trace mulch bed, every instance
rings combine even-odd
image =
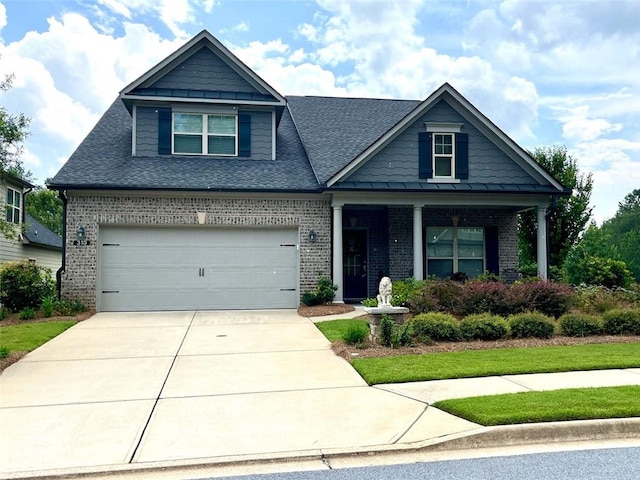
[[[369,343],[364,348],[346,344],[342,341],[333,342],[332,348],[336,354],[350,361],[356,358],[387,357],[406,355],[415,355],[429,353],[450,352],[472,350],[481,350],[503,348],[517,348],[551,346],[563,346],[589,344],[630,343],[640,343],[640,336],[603,336],[573,337],[557,336],[550,339],[538,339],[534,338],[518,339],[511,339],[496,341],[446,342],[430,345],[421,344],[411,347],[405,347],[391,348]]]
[[[331,315],[342,314],[353,311],[355,310],[353,306],[345,304],[332,303],[330,304],[318,305],[309,307],[301,303],[298,309],[298,315],[305,317],[313,317]]]

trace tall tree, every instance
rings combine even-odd
[[[619,259],[625,262],[636,281],[640,282],[640,189],[635,189],[624,197],[623,201],[619,203],[616,215],[603,223],[602,230],[610,236],[612,243],[616,246]]]
[[[56,192],[52,191],[38,185],[26,198],[26,212],[53,232],[61,236],[62,234],[63,204]]]
[[[576,243],[592,215],[592,209],[589,205],[593,184],[592,173],[585,175],[580,173],[575,159],[568,154],[566,147],[562,146],[536,148],[532,154],[533,158],[563,185],[572,191],[571,196],[558,198],[555,207],[550,210],[548,217],[549,263],[551,267],[561,268],[569,251]],[[519,237],[520,259],[521,265],[536,263],[537,239],[537,220],[535,211],[527,211],[519,215]]]
[[[22,151],[22,143],[28,135],[28,131],[29,119],[22,113],[15,115],[9,113],[4,106],[0,106],[0,182],[5,175],[26,179],[30,178],[30,173],[25,170],[23,165],[20,160],[20,155]],[[4,211],[0,216],[0,235],[9,238],[14,238],[16,234],[15,225],[6,221]],[[13,75],[7,75],[0,82],[0,91],[4,92],[11,88]]]

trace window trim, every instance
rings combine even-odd
[[[226,157],[239,157],[239,120],[237,112],[231,113],[211,112],[175,111],[171,111],[171,153],[174,155]],[[208,131],[208,116],[233,117],[235,121],[235,134],[224,134],[218,133],[210,134]],[[202,131],[198,133],[192,132],[175,132],[175,115],[190,115],[201,116],[202,120]],[[181,152],[175,150],[175,141],[176,135],[197,135],[201,136],[201,153]],[[208,141],[210,137],[225,138],[234,137],[234,153],[209,153],[208,148]]]
[[[456,143],[455,133],[443,132],[436,132],[438,133],[433,133],[431,159],[432,163],[433,179],[438,180],[442,179],[449,180],[456,179],[456,173],[455,169],[456,163],[456,156],[455,141]],[[451,154],[436,154],[436,148],[437,144],[436,139],[439,136],[451,136]],[[449,158],[450,168],[451,175],[436,175],[436,158]]]
[[[458,273],[460,271],[459,266],[459,260],[482,260],[482,272],[486,271],[487,267],[487,248],[486,227],[475,227],[471,226],[465,227],[439,226],[435,225],[425,227],[424,237],[425,241],[425,261],[424,270],[427,276],[429,275],[429,260],[452,260],[452,274]],[[450,229],[453,233],[453,254],[451,257],[437,256],[429,256],[429,234],[428,236],[429,229],[437,229]],[[468,230],[471,229],[482,229],[482,257],[478,257],[460,256],[458,252],[458,234],[460,230]]]
[[[22,210],[24,202],[24,198],[23,192],[14,188],[7,186],[6,213],[5,217],[7,222],[15,224],[20,225],[22,221]],[[9,192],[13,192],[12,197],[12,203],[9,202]],[[16,206],[15,202],[16,196],[20,199],[19,201],[20,205]],[[12,213],[12,218],[8,219],[10,210]],[[18,221],[16,221],[16,212]]]

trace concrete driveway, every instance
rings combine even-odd
[[[431,418],[445,413],[430,408],[423,402],[367,386],[346,361],[334,355],[328,342],[310,320],[289,311],[114,313],[100,313],[70,329],[4,371],[0,378],[0,473],[16,477],[35,472],[116,470],[133,464],[160,465],[168,462],[189,463],[231,457],[273,456],[291,452],[321,452],[325,449],[360,449],[364,447],[393,444],[412,430],[402,441],[413,441],[439,435],[438,425],[445,425],[446,434],[476,429],[476,425],[453,417]]]

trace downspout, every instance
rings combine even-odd
[[[56,274],[57,292],[58,299],[61,299],[62,274],[65,270],[66,262],[66,236],[67,228],[66,224],[67,210],[67,198],[63,190],[59,190],[58,195],[61,200],[63,204],[63,215],[62,250],[62,258],[61,267],[57,270]]]

